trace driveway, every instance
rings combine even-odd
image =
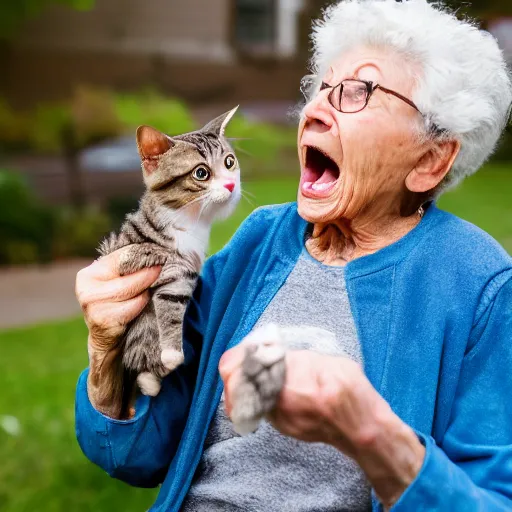
[[[80,314],[80,308],[74,294],[74,286],[76,274],[78,270],[89,264],[90,260],[74,260],[43,266],[12,267],[0,269],[0,329],[27,325],[70,317]]]

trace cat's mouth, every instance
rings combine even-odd
[[[315,198],[326,197],[335,186],[340,176],[340,170],[338,165],[326,152],[315,146],[304,146],[304,163],[301,176],[300,185],[301,191],[304,196]]]

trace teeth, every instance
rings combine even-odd
[[[306,189],[311,189],[313,184],[313,182],[304,182],[303,184],[303,188]]]

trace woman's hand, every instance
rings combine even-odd
[[[389,406],[373,387],[358,364],[347,358],[324,355],[310,351],[289,351],[286,355],[286,379],[275,409],[266,417],[275,427],[284,434],[306,441],[329,443],[356,460],[365,472],[377,495],[385,506],[392,506],[417,475],[422,465],[424,457],[424,448],[413,431],[394,414]],[[232,405],[231,401],[241,374],[241,365],[245,354],[244,343],[225,353],[220,362],[219,369],[224,382],[226,410],[229,415]]]
[[[113,397],[121,382],[118,341],[128,325],[143,309],[149,300],[148,288],[157,278],[160,272],[160,266],[143,269],[135,273],[121,277],[118,270],[120,260],[127,249],[126,247],[101,258],[78,272],[76,280],[76,295],[84,313],[85,322],[89,330],[88,345],[90,368],[88,382],[89,397],[94,407],[112,417],[116,417],[120,404],[112,404]]]
[[[149,300],[149,294],[147,289],[157,278],[160,272],[160,267],[154,267],[143,269],[133,274],[121,277],[118,270],[120,261],[124,252],[129,248],[125,247],[97,260],[87,267],[78,272],[76,280],[76,295],[84,313],[85,322],[89,330],[90,346],[93,350],[108,350],[124,331],[128,323],[136,317],[143,309]]]

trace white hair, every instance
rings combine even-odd
[[[454,186],[467,176],[477,171],[493,152],[506,125],[512,100],[512,80],[503,55],[495,39],[488,32],[480,30],[471,20],[460,20],[441,4],[430,4],[425,0],[411,0],[401,3],[394,0],[345,0],[329,7],[324,12],[323,18],[314,24],[312,36],[313,46],[312,71],[316,76],[314,89],[317,90],[318,82],[335,59],[348,50],[361,46],[368,46],[389,49],[398,53],[421,70],[420,75],[414,78],[417,82],[412,99],[425,116],[425,133],[431,133],[434,126],[445,130],[445,136],[457,139],[461,145],[460,153],[441,188]]]

